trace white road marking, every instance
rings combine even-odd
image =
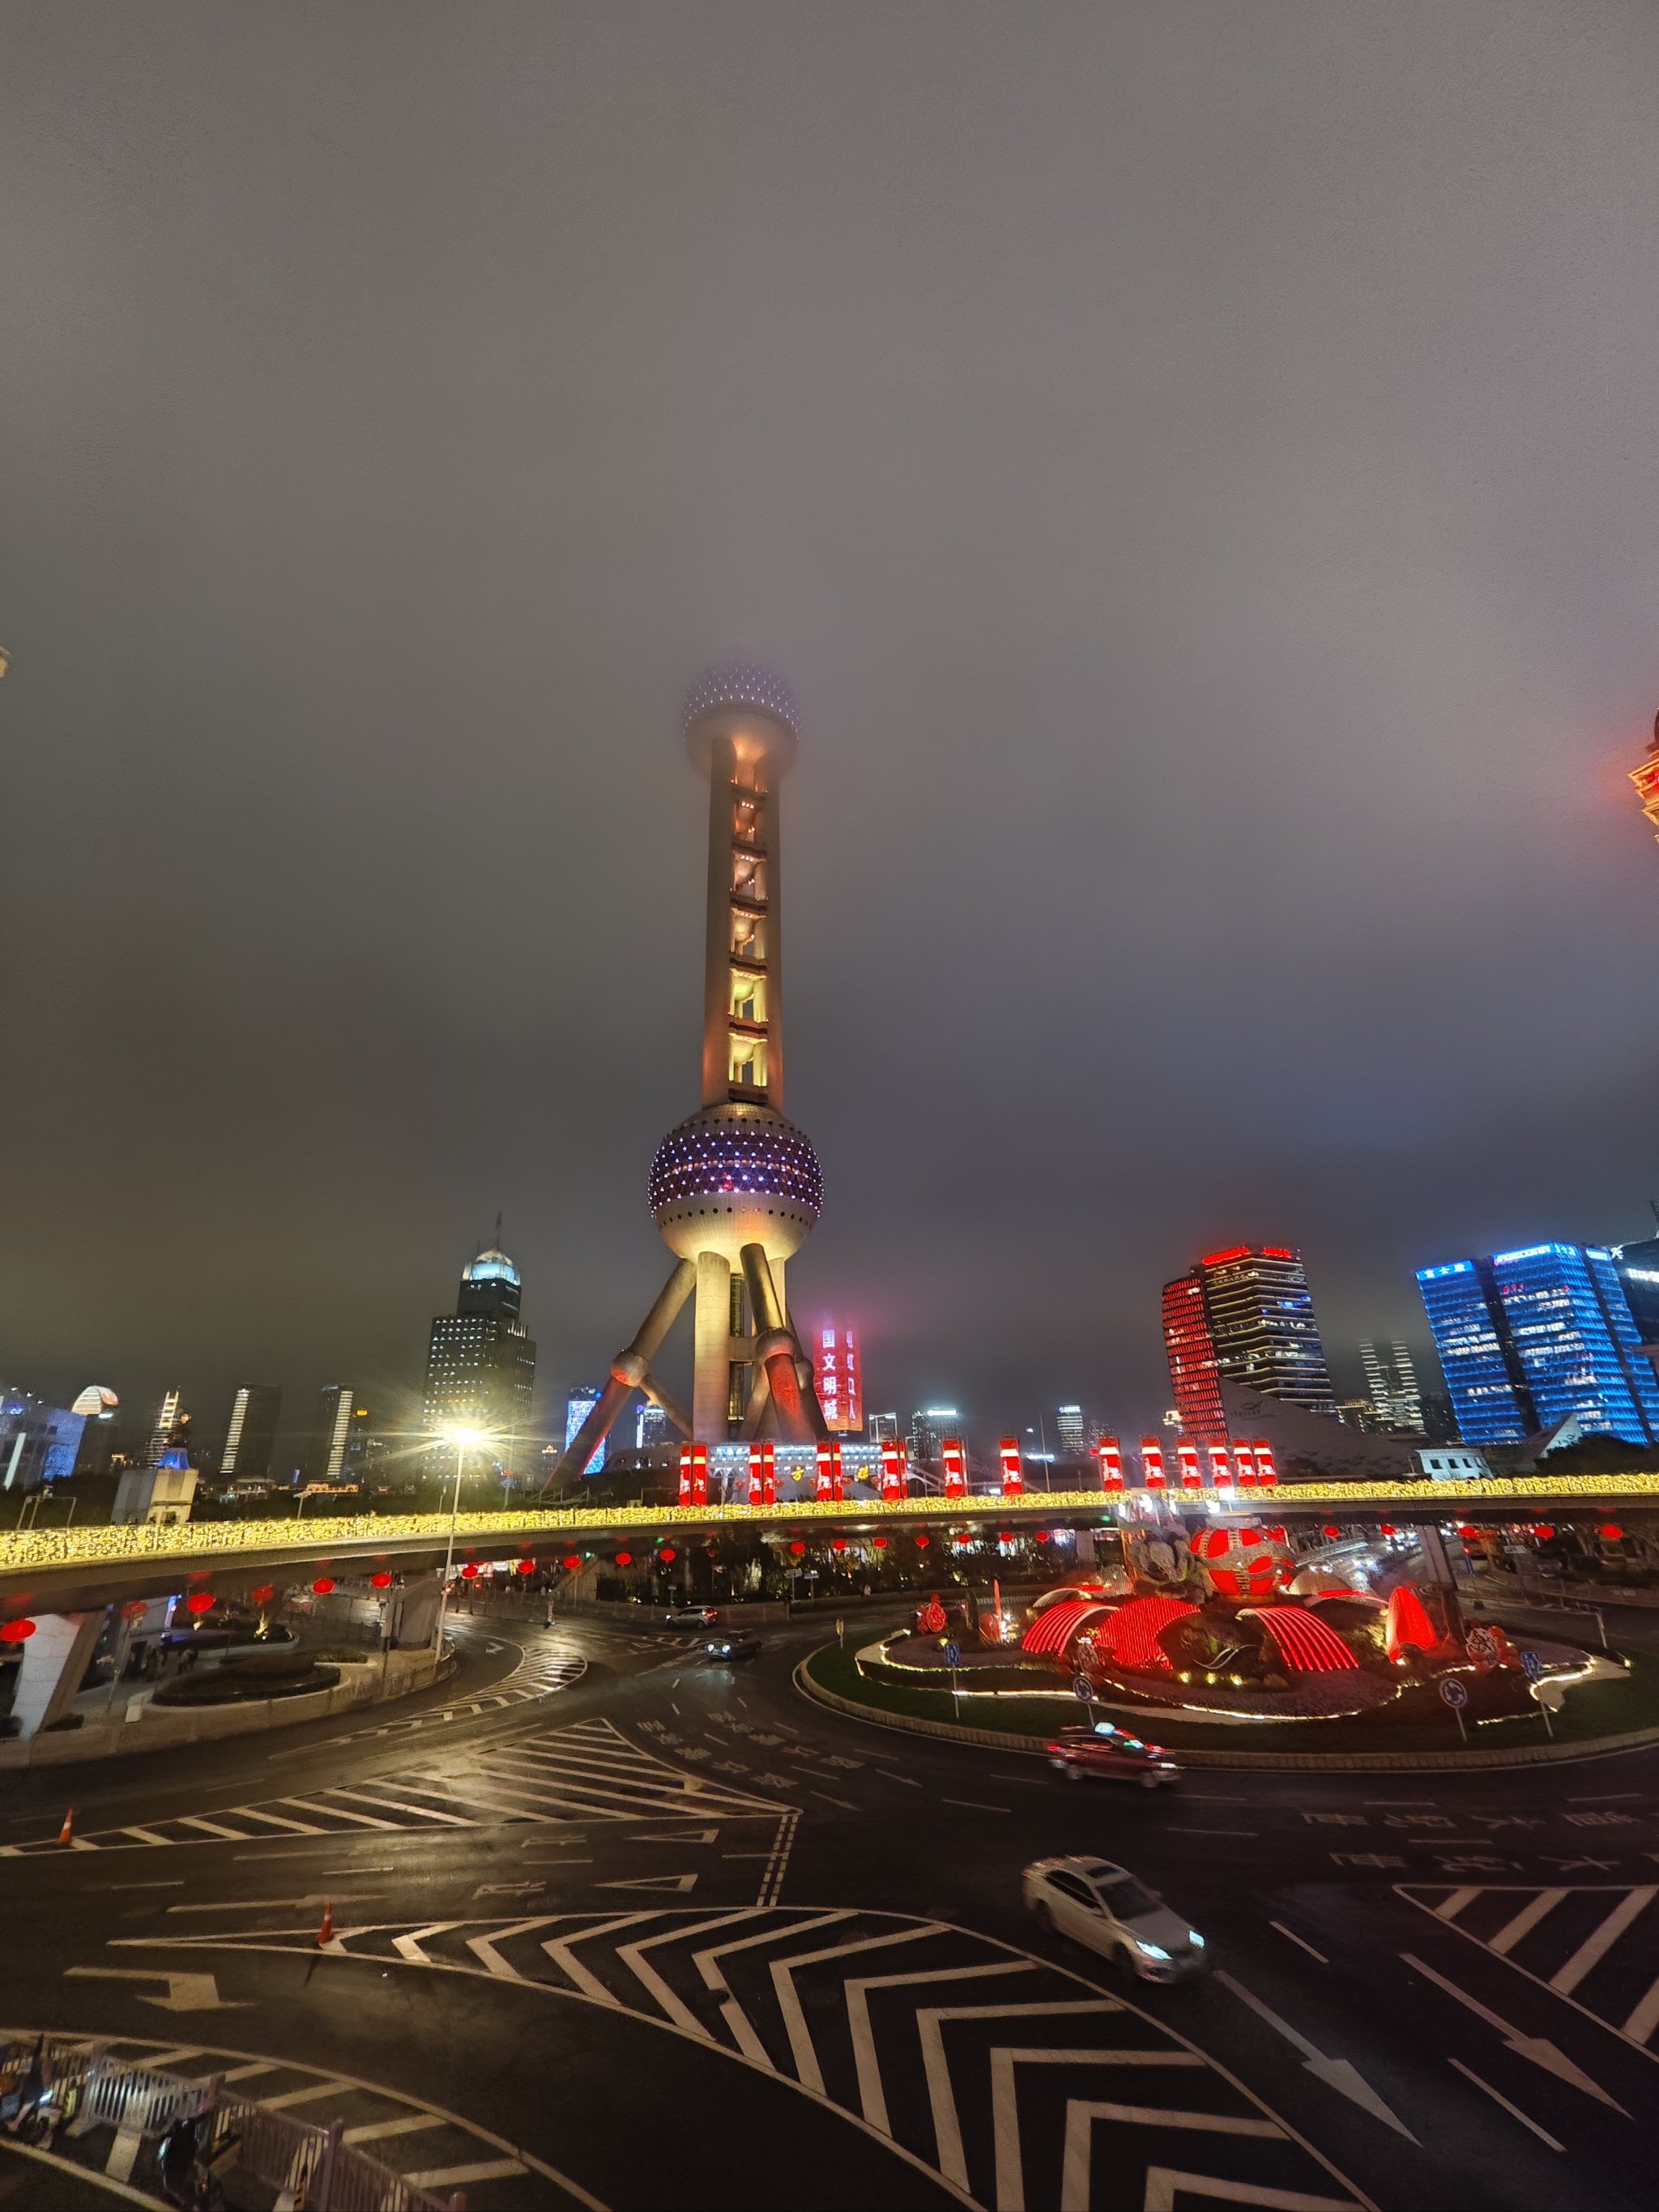
[[[1656,1892],[1652,1887],[1632,1889],[1549,1980],[1551,1988],[1564,1995],[1570,1994],[1651,1901]]]
[[[1512,2117],[1556,2152],[1565,2154],[1565,2147],[1527,2114],[1456,2057],[1449,2056],[1448,2063],[1483,2091]]]
[[[1036,1961],[1018,1959],[988,1966],[980,1962],[952,1968],[850,1979],[845,1985],[861,2109],[867,2122],[885,2136],[892,2133],[870,2022],[867,1991],[872,1989],[928,1986],[942,1983],[1035,1970]]]
[[[411,2172],[403,2177],[408,2185],[424,2190],[458,2189],[464,2185],[524,2174],[527,2168],[517,2160],[501,2160]]]
[[[777,1939],[777,1930],[769,1928],[762,1933],[693,1954],[693,1960],[707,1987],[720,1999],[720,2012],[744,2055],[771,2071],[777,2070],[744,2011],[735,2000],[717,1963],[722,1957]],[[790,1938],[852,1917],[849,1911],[830,1911],[792,1925],[787,1933]]]
[[[177,1881],[88,1885],[91,1891],[112,1893],[160,1889],[185,1886],[181,1879]]]
[[[1425,1977],[1503,2035],[1509,2048],[1561,2078],[1601,2102],[1631,2117],[1608,2093],[1585,2074],[1548,2038],[1525,2036],[1479,2001],[1410,1953],[1401,1953],[1403,1962]]]
[[[940,1802],[954,1806],[969,1809],[981,1809],[1000,1814],[1009,1814],[1012,1809],[976,1801],[963,1801],[944,1797]]]
[[[1304,2069],[1328,2087],[1341,2094],[1414,2143],[1419,2141],[1349,2060],[1326,2056],[1300,2032],[1224,1970],[1217,1970],[1214,1978],[1302,2055]]]
[[[787,2030],[798,2078],[806,2087],[823,2096],[825,2093],[823,2079],[793,1978],[795,1969],[859,1952],[885,1948],[942,1932],[938,1923],[925,1921],[912,1928],[845,1945],[836,1945],[772,1962],[771,1977]]]
[[[1500,1956],[1505,1955],[1569,1893],[1565,1888],[1543,1890],[1510,1920],[1491,1941],[1490,1948]]]
[[[654,1916],[649,1911],[644,1911],[623,1915],[586,1928],[568,1939],[544,1941],[543,1952],[586,1995],[610,2007],[617,2002],[603,1983],[574,1957],[574,1945],[636,1924]]]
[[[446,2124],[441,2116],[432,2113],[419,2113],[412,2116],[352,2127],[343,2131],[341,2141],[349,2145],[377,2141]],[[236,2075],[226,2075],[225,2080],[236,2079]]]
[[[1270,1926],[1303,1949],[1322,1965],[1330,1963],[1328,1958],[1291,1929],[1275,1920],[1269,1923]]]

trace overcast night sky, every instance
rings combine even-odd
[[[1659,1187],[1654,1014],[1659,857],[1627,785],[1659,701],[1658,14],[1649,5],[1247,0],[1247,4],[734,4],[11,5],[0,11],[0,779],[1,1376],[52,1395],[106,1381],[135,1406],[178,1380],[210,1433],[237,1380],[279,1380],[302,1422],[323,1380],[355,1381],[389,1414],[421,1374],[428,1322],[501,1209],[550,1404],[626,1340],[668,1265],[643,1197],[656,1139],[697,1103],[705,799],[678,740],[678,698],[704,663],[739,653],[776,665],[801,700],[803,744],[784,799],[790,1112],[819,1147],[827,1207],[789,1285],[803,1322],[830,1308],[862,1321],[872,1405],[955,1401],[993,1431],[1073,1395],[1133,1431],[1166,1404],[1159,1285],[1215,1241],[1299,1243],[1340,1382],[1364,1334],[1425,1335],[1412,1269],[1522,1240],[1639,1237]]]

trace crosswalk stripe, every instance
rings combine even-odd
[[[1633,1889],[1550,1979],[1550,1986],[1563,1995],[1571,1993],[1650,1902],[1656,1893],[1653,1887]]]
[[[1569,1893],[1565,1888],[1544,1889],[1528,1904],[1522,1908],[1492,1940],[1491,1948],[1500,1955],[1505,1955]]]
[[[1623,2032],[1638,2043],[1645,2045],[1659,2022],[1659,1977],[1655,1981],[1625,2022]]]
[[[1481,1893],[1478,1887],[1455,1888],[1435,1910],[1437,1917],[1449,1920],[1455,1919],[1463,1908]]]
[[[239,1840],[246,1839],[243,1831],[226,1826],[204,1816],[184,1815],[176,1816],[174,1825],[198,1828],[218,1838]]]
[[[284,1832],[311,1835],[321,1832],[311,1824],[296,1821],[253,1807],[237,1808],[240,1816],[268,1824]]]
[[[477,1825],[463,1815],[453,1814],[433,1806],[413,1804],[382,1794],[373,1783],[349,1787],[338,1784],[325,1794],[330,1800],[342,1796],[362,1799],[371,1804],[384,1806],[386,1809],[405,1812],[422,1820],[434,1820],[443,1825],[470,1826]]]

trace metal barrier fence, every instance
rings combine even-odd
[[[192,2079],[106,2056],[99,2044],[9,2031],[6,2040],[26,2057],[40,2047],[43,2074],[63,2105],[76,2109],[70,2133],[77,2136],[100,2122],[127,2136],[159,2136],[179,2118],[210,2118],[209,2145],[238,2137],[236,2168],[312,2212],[464,2212],[464,2197],[436,2197],[342,2140],[342,2130],[316,2126],[226,2091],[218,2075]]]

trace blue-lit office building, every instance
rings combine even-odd
[[[1514,1443],[1573,1416],[1584,1431],[1612,1434],[1636,1445],[1659,1443],[1659,1378],[1639,1349],[1642,1338],[1612,1250],[1552,1243],[1419,1270],[1418,1279],[1462,1440],[1472,1444]]]

